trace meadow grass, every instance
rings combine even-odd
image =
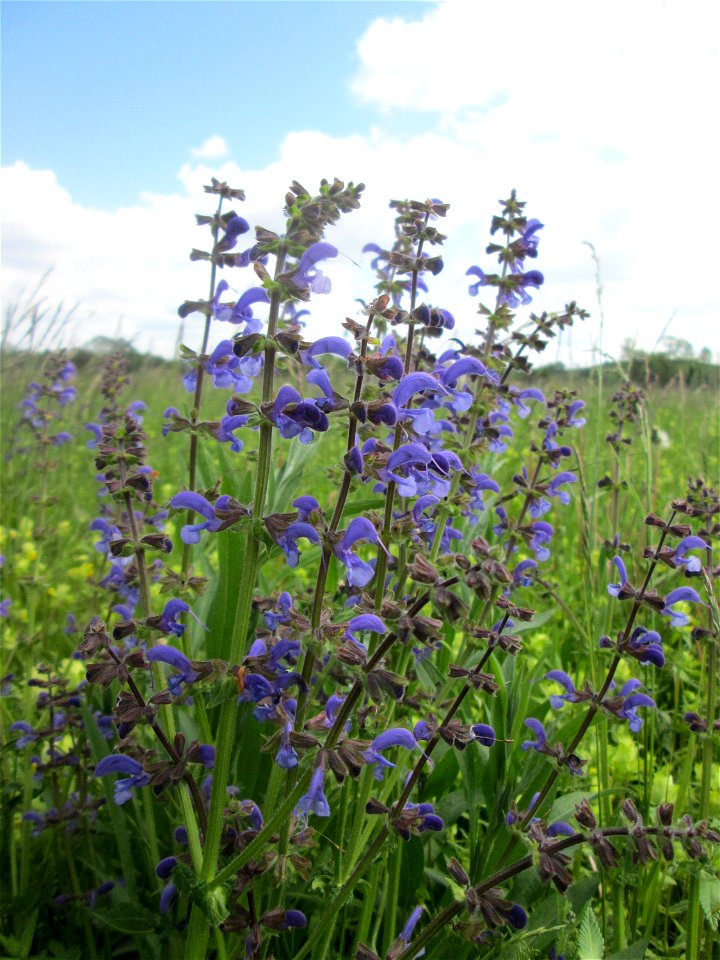
[[[371,244],[379,294],[340,335],[305,341],[297,306],[331,288],[320,267],[339,252],[324,240],[325,228],[358,207],[364,186],[323,180],[315,197],[294,181],[285,197],[285,234],[257,228],[253,247],[234,250],[250,224],[227,206],[245,193],[212,179],[215,213],[197,217],[211,244],[190,257],[209,265],[209,298],[183,302],[180,317],[202,316],[196,345],[179,347],[184,366],[135,358],[130,384],[127,359],[77,352],[79,372],[66,354],[35,351],[45,314],[27,307],[9,316],[2,342],[28,326],[22,350],[6,350],[3,363],[2,667],[2,947],[9,957],[146,957],[233,960],[401,960],[477,956],[595,960],[716,955],[720,793],[715,773],[718,605],[712,593],[719,438],[709,371],[680,371],[676,385],[657,390],[646,362],[646,396],[614,370],[526,375],[527,355],[588,314],[574,303],[512,331],[515,315],[545,278],[524,262],[536,258],[541,227],[513,191],[490,226],[499,273],[472,266],[469,294],[495,297],[477,344],[449,337],[456,321],[448,311],[419,302],[426,278],[442,270],[440,220],[449,208],[438,200],[393,202],[396,238],[390,251]],[[231,302],[221,271],[251,266],[256,285]],[[48,313],[50,328],[62,334],[63,310]],[[257,302],[269,304],[266,325],[251,313]]]
[[[41,661],[78,682],[84,671],[72,657],[76,639],[64,631],[68,614],[83,625],[99,611],[96,586],[103,564],[87,532],[97,495],[91,452],[85,448],[83,426],[100,406],[98,365],[90,363],[80,374],[77,404],[63,412],[63,425],[75,440],[58,454],[39,516],[37,481],[27,435],[18,426],[18,406],[25,384],[36,376],[42,357],[12,354],[6,359],[3,387],[3,552],[9,559],[3,578],[3,598],[10,598],[12,614],[5,624],[2,673],[24,678],[42,675]],[[164,928],[136,891],[158,889],[153,869],[178,818],[173,803],[135,802],[121,812],[108,802],[91,831],[84,822],[85,843],[73,853],[62,834],[30,840],[17,819],[32,803],[33,788],[25,756],[8,745],[8,723],[31,714],[29,690],[18,687],[2,701],[4,785],[5,904],[18,905],[11,895],[23,890],[26,933],[6,934],[11,956],[27,956],[35,928],[52,956],[101,955],[123,934],[145,942],[148,955],[180,956],[178,935]],[[616,606],[605,590],[608,577],[611,496],[596,485],[613,467],[612,451],[607,443],[609,391],[594,379],[584,392],[589,422],[579,438],[581,489],[557,528],[554,564],[540,583],[536,619],[522,634],[526,652],[521,660],[491,658],[491,668],[503,685],[487,716],[501,739],[521,739],[526,713],[543,719],[546,703],[538,681],[547,669],[570,669],[578,688],[586,677],[598,684],[602,669],[596,639],[621,627]],[[395,916],[410,912],[421,888],[433,888],[439,906],[447,882],[433,866],[441,856],[450,857],[456,844],[467,844],[473,876],[497,870],[508,840],[503,818],[518,792],[528,797],[542,783],[545,767],[539,761],[519,768],[520,757],[496,751],[482,769],[472,754],[440,746],[421,798],[434,803],[450,834],[432,842],[388,843],[349,901],[336,936],[338,943],[370,940],[387,951],[397,932]],[[586,742],[587,778],[580,790],[558,796],[547,819],[564,819],[579,796],[599,797],[602,818],[613,823],[619,798],[631,794],[645,817],[659,802],[673,802],[683,811],[693,812],[701,773],[699,753],[680,718],[685,711],[701,708],[705,664],[700,647],[679,630],[670,630],[666,642],[672,670],[641,669],[642,681],[657,704],[638,737],[602,718]],[[620,880],[609,885],[597,864],[572,887],[569,898],[545,891],[530,874],[519,880],[513,895],[533,904],[528,927],[496,950],[501,957],[544,956],[575,917],[586,940],[595,931],[585,905],[599,889],[598,933],[613,957],[681,955],[686,892],[674,880],[678,865],[658,862],[640,870],[627,850]],[[650,390],[630,446],[616,467],[626,486],[619,496],[618,533],[633,542],[648,511],[664,514],[668,503],[683,493],[688,475],[718,476],[718,425],[708,391],[668,387]],[[327,825],[325,854],[314,867],[312,882],[293,892],[293,901],[310,913],[346,882],[372,834],[372,822],[349,821],[348,808],[367,802],[373,785],[366,772]],[[184,486],[186,466],[171,439],[159,437],[162,409],[178,402],[179,368],[166,364],[137,370],[125,399],[144,398],[150,464],[157,473],[156,498],[162,504]],[[77,886],[108,854],[102,847],[117,847],[99,873],[114,863],[127,884],[116,906],[101,913],[91,931],[86,913],[77,909],[72,918],[86,944],[75,953],[53,953],[65,939],[57,917],[46,913],[44,890],[55,893],[70,881]],[[268,509],[286,511],[300,487],[332,505],[342,450],[333,436],[321,436],[311,461],[297,441],[276,454]],[[244,796],[255,796],[261,783],[277,795],[278,785],[257,724],[242,724],[230,778]],[[222,490],[247,499],[253,454],[235,461],[225,448],[207,441],[199,448],[199,484],[208,488],[221,478]],[[218,589],[218,551],[233,551],[235,545],[208,539],[192,559],[197,572],[210,577],[208,592],[197,608],[200,620],[211,621],[210,601]],[[440,660],[419,670],[420,687],[433,690],[464,643],[455,626],[447,622]],[[282,590],[287,576],[281,554],[260,565],[259,594],[270,596]],[[187,738],[210,733],[215,713],[211,698],[203,715],[178,717]],[[311,591],[320,548],[309,547],[296,577],[298,595]],[[504,486],[518,468],[510,452],[489,458],[485,468]],[[453,935],[429,948],[428,957],[476,955]],[[363,493],[349,510],[382,510],[382,498]],[[221,416],[224,398],[218,390],[207,398],[206,417]],[[192,653],[204,655],[205,632],[190,625]],[[709,815],[720,816],[720,785],[713,779]],[[578,721],[569,712],[558,736],[570,737]],[[94,699],[105,713],[111,705],[107,692]],[[520,424],[516,436],[522,450],[527,442]],[[376,795],[381,802],[390,788],[383,785]],[[322,950],[331,952],[333,928]],[[487,823],[471,814],[484,809]],[[398,909],[385,910],[385,898]]]

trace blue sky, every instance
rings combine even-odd
[[[313,302],[310,335],[339,332],[338,321],[372,295],[372,277],[360,249],[367,241],[390,243],[392,236],[391,197],[438,197],[450,203],[444,271],[433,283],[428,300],[454,313],[461,336],[472,336],[478,302],[468,299],[465,272],[471,264],[492,267],[484,253],[495,204],[514,187],[544,225],[537,265],[547,278],[532,307],[554,311],[573,298],[592,312],[592,320],[554,344],[546,359],[585,364],[600,352],[618,357],[625,339],[651,350],[665,333],[720,353],[719,302],[711,274],[719,215],[714,124],[719,57],[716,5],[708,0],[552,0],[517,0],[509,7],[494,0],[399,2],[35,2],[2,2],[2,292],[5,306],[25,302],[40,281],[45,304],[75,308],[65,336],[80,344],[99,332],[124,335],[141,348],[172,354],[178,335],[177,304],[206,294],[204,267],[188,262],[188,250],[202,243],[193,216],[208,209],[202,186],[213,174],[247,190],[241,213],[253,224],[280,229],[284,193],[293,177],[313,188],[322,176],[367,183],[362,207],[327,237],[341,249],[331,271],[333,295]],[[586,242],[593,243],[601,262],[602,316],[597,300],[596,267]],[[240,273],[230,280],[241,293],[253,281]]]
[[[2,152],[4,165],[20,160],[37,169],[51,168],[76,201],[93,205],[124,205],[136,199],[142,191],[160,192],[173,187],[177,170],[204,131],[221,131],[232,155],[252,167],[271,163],[288,129],[312,128],[343,136],[368,127],[377,117],[377,109],[359,104],[349,91],[349,79],[358,66],[355,41],[377,17],[397,12],[408,18],[422,14],[423,3],[373,2],[165,2],[153,0],[106,2],[31,2],[12,0],[2,3]],[[410,134],[423,120],[395,109],[386,121]]]

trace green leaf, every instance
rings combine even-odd
[[[566,821],[571,818],[575,808],[582,800],[590,796],[587,791],[574,791],[558,797],[553,804],[550,811],[547,815],[547,822],[551,823],[559,820]]]
[[[112,831],[116,841],[122,869],[122,874],[127,886],[127,891],[131,896],[135,896],[137,892],[137,882],[135,864],[125,812],[114,801],[114,790],[111,784],[106,784],[106,778],[102,778],[102,785],[107,801],[107,808],[112,826]],[[102,734],[96,721],[87,706],[82,705],[81,709],[91,751],[92,760],[96,763],[108,754],[108,745]]]
[[[550,609],[534,615],[533,621],[516,623],[512,628],[512,633],[517,634],[540,627],[550,620],[557,613],[557,609]]]
[[[158,926],[158,916],[137,906],[119,905],[107,913],[95,913],[94,918],[103,922],[113,929],[126,933],[135,935],[152,933]]]
[[[720,919],[720,879],[703,875],[699,879],[699,899],[703,912],[708,923],[714,931],[718,931],[718,926]]]
[[[608,955],[607,960],[643,960],[647,951],[649,943],[649,939],[645,938],[632,944],[621,950]]]
[[[206,709],[211,709],[237,696],[238,692],[237,684],[233,678],[225,677],[222,681],[215,683],[206,695],[205,703]]]
[[[436,804],[436,811],[443,820],[447,827],[453,825],[462,814],[468,811],[468,803],[466,789],[458,789],[444,795]]]
[[[584,877],[570,886],[565,894],[566,899],[570,902],[571,907],[576,916],[580,915],[583,909],[596,894],[598,889],[599,883],[597,876]]]
[[[605,953],[605,946],[603,937],[591,904],[588,904],[582,916],[578,934],[578,960],[603,960]]]
[[[317,486],[318,477],[309,478],[302,483],[308,461],[313,461],[312,466],[317,472],[318,464],[328,464],[328,454],[322,455],[320,451],[324,444],[325,435],[316,435],[312,443],[304,444],[295,439],[287,445],[287,456],[281,467],[270,471],[267,505],[267,513],[285,512],[291,510],[292,500],[303,493],[311,493]]]
[[[434,692],[443,687],[445,679],[434,664],[428,660],[419,660],[417,666],[418,676],[424,688]]]

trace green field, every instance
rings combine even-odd
[[[27,753],[8,744],[9,723],[33,717],[33,696],[25,681],[52,673],[74,685],[83,678],[83,664],[71,658],[78,638],[65,630],[70,614],[82,628],[94,615],[109,616],[98,586],[105,558],[95,550],[88,525],[97,512],[97,482],[83,427],[100,407],[101,360],[92,358],[79,372],[77,401],[63,411],[61,426],[73,433],[73,442],[51,451],[52,468],[44,474],[30,432],[20,423],[18,405],[28,380],[40,377],[46,357],[8,354],[3,363],[3,598],[11,601],[4,629],[2,674],[15,674],[2,702],[6,948],[10,956],[26,956],[31,943],[45,944],[45,956],[86,956],[91,942],[98,956],[127,955],[139,936],[153,955],[178,956],[177,934],[159,921],[138,891],[158,887],[147,875],[178,817],[171,800],[153,810],[135,800],[124,824],[109,804],[101,807],[94,825],[82,824],[83,841],[56,828],[30,840],[20,816],[27,807],[41,809],[47,800],[33,787]],[[618,374],[607,370],[582,377],[564,374],[564,385],[581,388],[589,421],[577,439],[582,484],[556,525],[555,552],[534,592],[535,621],[525,626],[522,658],[492,664],[505,692],[488,707],[487,720],[513,740],[525,712],[547,714],[542,672],[570,665],[577,687],[586,678],[597,683],[604,666],[596,638],[619,628],[617,604],[606,592],[611,552],[602,544],[611,531],[612,493],[598,488],[598,480],[614,471],[614,457],[605,437],[609,429],[608,413]],[[680,717],[688,710],[703,711],[707,651],[684,630],[665,629],[668,669],[639,668],[639,676],[659,708],[649,713],[639,735],[602,718],[585,741],[586,775],[571,793],[558,796],[551,817],[564,818],[580,796],[601,797],[601,808],[612,823],[620,796],[630,795],[644,812],[665,801],[693,813],[701,777],[701,749]],[[496,951],[503,956],[544,956],[554,943],[567,955],[590,956],[592,937],[604,935],[608,956],[681,956],[687,889],[681,862],[635,866],[627,852],[621,881],[608,889],[596,865],[575,863],[576,882],[565,897],[543,890],[535,880],[520,878],[515,888],[532,907],[529,926]],[[359,889],[365,897],[386,870],[394,871],[399,912],[408,912],[420,893],[441,904],[445,882],[434,865],[457,846],[467,846],[471,863],[492,863],[499,853],[486,824],[498,829],[496,802],[530,794],[543,777],[543,764],[521,766],[524,754],[499,757],[481,769],[469,755],[441,746],[435,767],[423,785],[423,799],[434,801],[449,830],[443,839],[388,849]],[[649,390],[629,446],[619,460],[618,531],[636,549],[651,541],[652,530],[641,523],[648,512],[665,515],[671,501],[684,495],[688,476],[718,477],[718,426],[712,388],[691,389],[679,383]],[[142,364],[135,372],[123,400],[146,399],[145,422],[157,501],[161,505],[185,485],[186,466],[175,437],[158,436],[164,407],[179,403],[179,368],[170,363]],[[278,451],[268,506],[283,513],[300,490],[332,504],[343,447],[328,434],[304,448],[294,440]],[[335,843],[361,851],[373,824],[358,832],[342,812],[328,821],[328,845],[309,883],[297,895],[299,905],[321,904],[338,882],[332,854]],[[253,455],[234,456],[208,439],[200,448],[200,485],[240,493],[247,488]],[[135,876],[90,912],[78,902],[63,910],[47,903],[74,884],[82,891],[122,868],[113,844],[124,837]],[[252,797],[268,774],[268,756],[256,752],[260,742],[257,725],[246,715],[231,781]],[[220,542],[208,537],[193,559],[194,572],[210,577],[209,588],[194,609],[207,622],[218,573]],[[278,550],[261,565],[258,594],[270,596],[286,587],[289,573]],[[486,457],[483,467],[504,488],[518,468],[518,458],[510,451]],[[310,546],[292,575],[298,597],[310,591],[320,549]],[[466,640],[461,621],[444,625],[441,663],[461,658]],[[343,921],[380,938],[387,923],[365,915],[360,898]],[[209,706],[201,721],[186,714],[179,720],[189,736],[215,720],[211,694],[205,694]],[[700,879],[705,914],[718,896],[706,868]],[[191,625],[193,655],[203,657],[206,633]],[[221,416],[224,393],[213,391],[205,416]],[[107,711],[113,698],[95,689],[87,705]],[[709,816],[720,815],[720,785],[713,777]],[[382,498],[364,495],[354,509],[382,510]],[[516,430],[517,449],[526,449],[531,417]],[[570,735],[577,724],[568,707],[558,735]],[[155,818],[152,841],[137,835],[147,815]],[[61,801],[78,787],[71,780],[56,783]],[[480,614],[478,601],[468,598],[470,622]],[[585,904],[593,894],[599,907],[591,920]],[[436,673],[426,669],[419,682],[432,684]],[[460,957],[464,948],[455,936],[451,949]],[[446,956],[447,946],[437,946],[430,956]],[[222,656],[222,638],[214,638],[215,654]],[[661,592],[669,576],[661,573],[656,585]],[[636,571],[628,560],[628,575],[636,583]],[[18,909],[29,927],[17,927]],[[473,533],[492,535],[482,523]],[[250,766],[245,758],[250,749],[257,757]],[[631,674],[623,665],[618,681]],[[546,388],[541,371],[535,382]]]

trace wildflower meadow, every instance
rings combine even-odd
[[[387,960],[720,958],[720,823],[717,552],[720,526],[717,382],[657,384],[649,367],[638,378],[616,363],[579,373],[542,367],[544,347],[575,324],[594,324],[597,304],[558,303],[556,312],[533,313],[532,297],[542,285],[542,216],[513,191],[487,216],[488,240],[462,278],[476,334],[460,338],[454,316],[432,297],[453,212],[439,198],[390,202],[386,235],[349,254],[373,263],[377,284],[336,305],[337,324],[317,338],[305,324],[316,298],[333,296],[333,225],[363,204],[363,185],[336,180],[277,189],[282,232],[252,223],[252,196],[213,178],[197,217],[196,290],[176,291],[184,337],[175,362],[58,349],[51,335],[23,342],[9,318],[3,344],[0,724],[2,732],[0,954],[8,958],[250,960]]]

